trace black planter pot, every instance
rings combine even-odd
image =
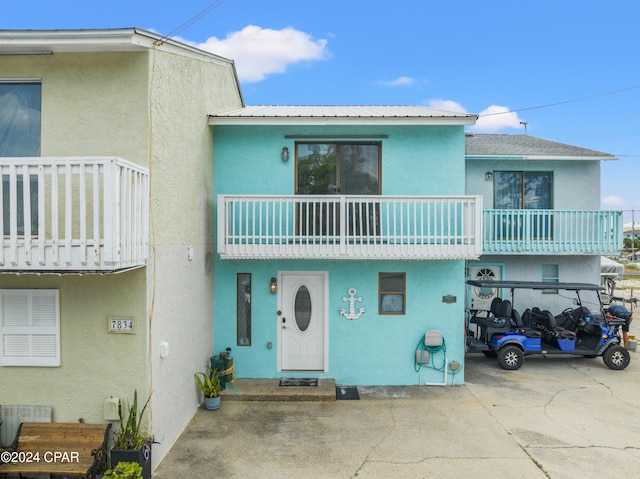
[[[110,452],[110,462],[111,468],[115,467],[120,462],[134,462],[140,464],[143,470],[143,479],[151,479],[151,446],[145,446],[141,449],[135,450],[118,450],[112,449]]]

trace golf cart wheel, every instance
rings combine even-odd
[[[604,351],[603,356],[603,360],[606,366],[614,370],[622,370],[626,368],[630,362],[630,354],[627,349],[622,346],[618,344],[612,344]]]
[[[515,345],[507,345],[498,351],[498,359],[500,364],[503,369],[510,370],[515,370],[519,369],[522,365],[524,361],[524,355],[523,350],[519,347]]]

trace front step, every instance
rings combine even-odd
[[[307,401],[311,402],[336,401],[335,379],[318,379],[318,386],[279,386],[280,378],[258,379],[237,378],[233,383],[226,383],[226,388],[221,393],[222,401]]]

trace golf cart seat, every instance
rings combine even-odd
[[[498,297],[496,297],[492,300],[490,308],[490,314],[494,316],[495,317],[497,317],[499,313],[499,309],[501,302],[502,304],[502,299]]]
[[[503,301],[499,298],[494,298],[491,307],[491,313],[492,315],[485,318],[476,318],[476,322],[480,328],[481,337],[486,339],[488,341],[496,334],[503,334],[511,330],[511,315],[512,309],[510,301],[506,300]]]
[[[512,305],[510,301],[509,300],[505,300],[500,302],[498,307],[497,310],[496,317],[503,319],[510,319],[512,315]]]
[[[524,314],[528,316],[529,325],[525,325],[523,318],[516,309],[512,309],[512,318],[518,332],[529,338],[537,338],[541,337],[541,332],[530,327],[530,318],[531,312],[528,308]]]
[[[558,326],[576,333],[576,334],[580,331],[595,334],[599,334],[600,330],[597,324],[593,324],[600,321],[596,318],[594,318],[589,309],[583,306],[579,306],[571,311],[567,310],[556,317],[556,322]]]
[[[541,311],[537,308],[533,308],[532,311],[533,320],[536,324],[536,328],[542,332],[547,337],[559,339],[576,339],[576,332],[568,330],[560,326],[557,326],[555,316],[547,310]]]

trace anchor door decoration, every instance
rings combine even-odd
[[[348,311],[344,308],[340,308],[339,313],[344,317],[349,320],[355,320],[359,318],[365,311],[365,307],[360,307],[356,314],[355,306],[355,302],[362,302],[362,297],[356,298],[357,290],[354,288],[349,288],[347,291],[350,297],[349,298],[345,297],[341,298],[343,302],[348,302],[350,303]]]

